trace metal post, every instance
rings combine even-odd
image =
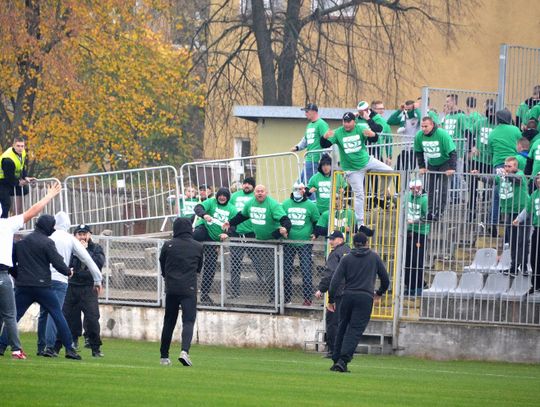
[[[163,303],[163,288],[162,284],[163,282],[160,271],[160,266],[159,259],[161,250],[163,245],[163,241],[159,240],[156,243],[156,257],[157,285],[156,283],[157,289],[157,305],[162,307]]]
[[[277,269],[275,274],[276,278],[276,287],[279,294],[275,296],[275,301],[278,301],[279,296],[279,303],[276,303],[276,306],[279,305],[279,313],[283,315],[285,311],[284,281],[284,274],[283,251],[283,244],[278,244],[274,251],[275,258],[275,262]]]
[[[220,273],[221,271],[220,280],[220,285],[221,299],[220,303],[222,308],[225,306],[225,267],[224,248],[224,244],[220,242],[219,246],[220,250]]]
[[[504,109],[505,105],[506,91],[506,77],[507,63],[508,47],[505,43],[500,46],[499,61],[499,72],[498,89],[497,106],[497,110]]]
[[[421,110],[422,117],[423,117],[427,116],[429,107],[429,87],[425,86],[423,87],[422,88],[422,94],[421,92],[422,97]]]

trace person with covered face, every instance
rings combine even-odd
[[[45,308],[54,321],[61,341],[66,349],[65,358],[78,360],[83,359],[76,352],[73,346],[71,333],[66,320],[62,312],[61,306],[51,287],[51,277],[50,264],[61,274],[71,277],[73,273],[57,250],[53,241],[49,238],[55,230],[55,218],[51,215],[41,215],[36,222],[35,230],[20,241],[15,244],[15,261],[17,277],[15,281],[16,289],[15,298],[17,313],[17,322],[23,317],[29,307],[35,302]],[[5,349],[7,345],[6,332],[0,338],[0,349]]]
[[[409,191],[406,196],[407,222],[407,232],[406,255],[404,270],[405,279],[404,283],[405,289],[405,294],[413,296],[421,294],[423,287],[424,259],[425,245],[430,229],[430,223],[425,221],[429,212],[428,207],[428,197],[423,188],[423,184],[420,178],[409,182]]]
[[[292,224],[289,234],[289,240],[310,241],[312,237],[314,228],[318,220],[320,215],[316,205],[311,201],[307,199],[306,193],[306,189],[303,183],[294,183],[292,195],[281,204]],[[292,281],[292,276],[295,256],[298,256],[302,275],[303,291],[303,306],[312,306],[312,300],[313,291],[312,280],[313,262],[312,253],[312,244],[308,243],[304,244],[300,243],[289,243],[284,246],[284,287],[285,303],[291,302],[293,292]]]
[[[230,191],[226,188],[221,187],[214,197],[206,200],[200,204],[196,205],[194,209],[195,214],[200,218],[194,230],[193,238],[200,242],[209,241],[218,242],[223,241],[229,237],[227,233],[223,232],[222,226],[235,216],[238,212],[235,207],[230,201]],[[205,249],[205,255],[201,288],[201,294],[200,301],[209,305],[214,304],[209,294],[211,290],[217,265],[217,246],[208,245]]]
[[[178,360],[185,366],[192,366],[192,362],[189,354],[197,311],[197,274],[201,272],[203,261],[203,245],[193,239],[193,235],[191,222],[186,218],[177,218],[173,225],[173,238],[163,244],[159,259],[161,273],[165,282],[165,312],[161,337],[160,364],[164,366],[172,365],[169,356],[169,351],[173,333],[177,322],[180,306],[182,310],[181,352]]]

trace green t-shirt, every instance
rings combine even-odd
[[[336,210],[334,220],[334,224],[332,228],[329,224],[329,212],[328,210],[322,213],[317,224],[317,226],[328,228],[329,233],[335,230],[339,230],[343,233],[348,232],[353,230],[356,220],[354,211],[351,209],[342,209],[340,210]]]
[[[517,142],[522,136],[522,134],[516,126],[505,124],[499,124],[490,133],[488,141],[488,150],[492,157],[492,163],[493,167],[504,164],[506,158],[515,156],[517,153]]]
[[[507,214],[512,213],[516,214],[522,211],[527,206],[529,197],[528,194],[528,189],[527,180],[522,171],[518,171],[515,175],[507,176],[503,177],[499,176],[496,177],[496,183],[499,188],[500,203],[501,213]],[[522,179],[520,184],[510,181],[519,177]]]
[[[537,124],[537,129],[540,130],[540,120],[539,122],[540,117],[540,104],[537,104],[529,110],[527,116],[526,115],[526,120],[524,124],[526,124],[526,122],[532,118],[535,118],[538,122],[539,120],[538,126]]]
[[[469,128],[474,138],[474,144],[478,152],[479,153],[473,156],[473,160],[482,163],[491,165],[492,161],[491,156],[489,152],[488,145],[489,136],[494,126],[486,117],[481,117],[473,123],[472,122]]]
[[[532,215],[532,225],[535,227],[540,227],[540,189],[536,189],[530,197],[529,203],[527,206],[527,212]]]
[[[454,142],[448,133],[444,129],[439,128],[429,137],[424,135],[423,131],[420,131],[416,134],[414,142],[414,152],[423,152],[428,164],[432,166],[440,166],[447,162],[450,156],[450,153],[456,149]]]
[[[408,192],[407,197],[407,220],[412,222],[407,224],[407,230],[410,231],[425,235],[429,234],[430,230],[430,223],[427,223],[425,220],[428,213],[428,198],[427,194],[423,194],[419,196],[414,195],[412,192]]]
[[[537,175],[540,170],[540,140],[539,140],[535,142],[534,142],[530,148],[528,155],[528,157],[532,159],[533,161],[532,172],[531,174],[533,177]]]
[[[308,183],[307,188],[309,190],[314,187],[316,189],[315,193],[316,197],[316,204],[318,209],[320,213],[329,210],[330,206],[330,202],[332,193],[331,188],[332,178],[330,173],[327,177],[319,171],[311,177]],[[337,179],[337,183],[336,190],[340,188],[346,188],[347,184],[341,175],[338,175],[336,179]]]
[[[456,143],[457,153],[458,157],[463,157],[465,153],[465,135],[464,133],[467,127],[467,117],[461,110],[456,112],[447,114],[444,118],[443,127],[446,131]]]
[[[237,211],[240,212],[242,211],[244,207],[246,202],[250,200],[254,197],[254,192],[247,194],[241,189],[232,194],[230,202],[234,205]],[[236,232],[241,235],[253,232],[252,221],[249,219],[239,224],[236,228]]]
[[[180,211],[180,217],[190,217],[194,215],[195,214],[194,209],[194,208],[198,203],[199,205],[199,200],[196,198],[186,198],[185,200],[183,199],[179,199]]]
[[[312,151],[317,150],[321,150],[320,139],[329,129],[328,125],[323,119],[319,118],[315,122],[311,122],[307,125],[304,137],[306,144],[307,152],[305,157],[305,161],[314,162],[318,162],[320,159],[321,153],[309,153]]]
[[[320,215],[316,205],[311,200],[307,199],[301,202],[295,202],[293,199],[289,198],[282,203],[283,210],[285,211],[291,222],[292,226],[288,236],[289,240],[310,240],[313,232],[313,227],[319,219]]]
[[[350,131],[346,131],[343,126],[340,127],[334,131],[334,135],[328,139],[332,144],[337,144],[340,154],[340,158],[341,166],[344,171],[355,171],[360,170],[366,166],[369,160],[369,155],[367,151],[365,141],[367,137],[363,135],[363,131],[370,128],[367,124],[356,124],[354,128]]]
[[[387,158],[393,158],[393,139],[392,130],[389,124],[383,119],[384,123],[382,124],[383,128],[382,133],[379,133],[377,144],[385,144],[384,152],[385,152]]]
[[[279,221],[286,213],[280,204],[271,197],[267,197],[261,204],[255,198],[246,202],[242,211],[242,214],[250,218],[256,238],[260,240],[269,240],[273,239],[272,233],[281,226],[280,225]]]
[[[518,162],[518,168],[520,171],[524,171],[527,161],[527,157],[524,156],[520,154],[514,155]]]
[[[205,212],[213,218],[212,222],[210,224],[202,218],[198,221],[197,225],[204,224],[211,239],[218,242],[220,234],[224,233],[222,229],[223,224],[227,222],[235,216],[238,212],[234,206],[230,201],[225,205],[219,204],[216,198],[210,198],[201,203],[205,210]]]
[[[387,123],[390,125],[396,125],[401,127],[405,127],[405,122],[403,112],[402,110],[398,109],[387,119]],[[406,114],[408,119],[412,119],[416,117],[419,121],[422,118],[420,109],[410,109],[412,110],[408,110]]]
[[[428,116],[432,119],[435,124],[440,125],[440,119],[436,111],[430,110],[428,112]]]

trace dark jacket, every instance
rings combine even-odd
[[[349,255],[343,257],[331,281],[329,289],[329,303],[334,303],[337,292],[343,281],[345,281],[344,294],[365,294],[373,297],[375,290],[375,282],[377,275],[380,280],[380,286],[377,291],[377,295],[381,295],[389,288],[389,277],[382,261],[378,254],[365,247],[358,247],[353,249]]]
[[[318,286],[318,290],[324,293],[328,291],[332,278],[340,262],[344,256],[349,254],[351,251],[350,247],[345,243],[343,243],[332,250],[327,259],[325,268],[323,276]],[[342,295],[345,286],[343,282],[338,288],[334,296],[335,297],[343,296]]]
[[[51,283],[51,277],[50,264],[61,274],[69,276],[71,271],[64,262],[63,257],[59,254],[53,241],[47,237],[54,233],[55,218],[50,215],[41,215],[36,222],[35,230],[23,239],[15,244],[15,260],[17,264],[17,273],[16,286],[50,287]]]
[[[94,286],[94,280],[92,275],[87,266],[76,256],[72,254],[70,265],[73,269],[74,273],[73,277],[68,282],[67,284],[79,286]],[[103,249],[100,245],[95,243],[90,238],[88,245],[87,250],[93,260],[96,264],[100,271],[103,267],[105,263],[105,255]]]
[[[27,165],[28,155],[24,167],[23,166],[20,178],[15,177],[15,163],[9,158],[3,158],[0,163],[2,170],[4,174],[4,178],[0,180],[0,185],[4,185],[11,188],[19,186],[19,180],[27,177]]]
[[[161,268],[161,272],[165,282],[165,290],[167,294],[184,295],[197,295],[197,274],[201,271],[203,259],[203,245],[192,238],[192,226],[188,218],[177,218],[174,223],[173,228],[173,239],[168,241],[163,245],[159,259]]]

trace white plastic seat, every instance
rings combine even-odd
[[[457,283],[457,274],[452,271],[444,271],[436,273],[432,283],[431,287],[422,291],[422,297],[446,297],[450,290],[456,289]]]
[[[505,292],[501,294],[501,298],[507,300],[522,301],[527,294],[531,286],[530,280],[529,276],[518,275],[514,277],[511,287]]]
[[[509,288],[510,283],[510,279],[508,275],[500,274],[490,274],[487,278],[486,282],[483,288],[479,291],[473,294],[475,299],[496,299],[500,298],[502,294],[506,292]]]
[[[463,268],[463,272],[471,272],[475,271],[482,272],[486,272],[493,271],[497,266],[497,250],[493,248],[482,248],[477,251],[473,260],[472,264]]]
[[[510,270],[511,266],[511,253],[510,249],[504,249],[501,256],[499,261],[496,266],[496,271],[505,271]]]
[[[482,273],[478,272],[470,272],[468,273],[464,273],[461,277],[458,286],[454,289],[449,290],[448,295],[455,298],[469,298],[473,296],[475,292],[479,292],[483,288],[484,282],[484,277]]]

